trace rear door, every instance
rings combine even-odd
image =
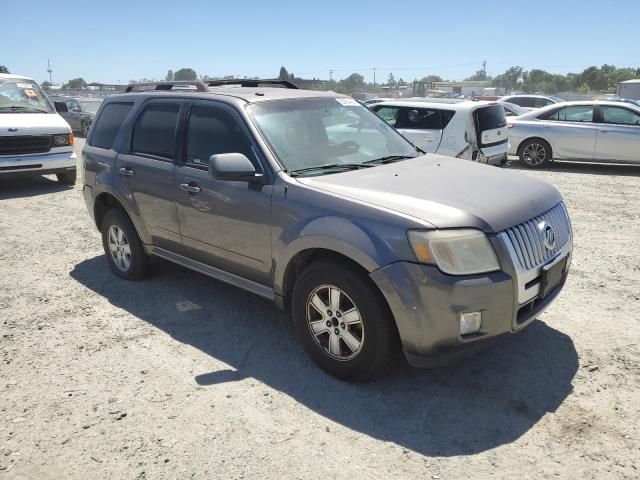
[[[600,106],[599,110],[595,159],[600,160],[608,160],[640,163],[640,114],[629,108],[613,106]]]
[[[596,123],[594,123],[594,105],[570,105],[551,112],[543,118],[541,124],[544,135],[550,143],[553,150],[554,157],[561,158],[584,160],[593,160],[596,142]]]
[[[116,169],[118,181],[118,187],[126,197],[130,198],[150,235],[154,245],[176,252],[181,252],[182,248],[175,203],[176,193],[174,178],[175,172],[174,160],[178,154],[177,132],[178,122],[183,105],[180,99],[154,99],[145,103],[139,111],[131,135],[128,152],[119,154],[116,160]]]
[[[479,140],[478,145],[487,158],[506,153],[508,146],[508,139],[507,126],[505,112],[501,105],[495,104],[476,108],[473,112],[474,123]]]
[[[271,197],[273,190],[271,174],[263,165],[259,151],[242,119],[232,107],[214,102],[201,101],[192,103],[186,123],[185,152],[176,169],[176,185],[177,205],[181,234],[186,255],[193,259],[263,284],[267,284],[272,266],[271,257]],[[208,161],[211,155],[221,153],[241,153],[251,160],[257,171],[264,174],[265,182],[227,181],[214,179],[208,175]]]
[[[401,107],[394,127],[406,138],[421,149],[428,153],[432,153],[436,152],[440,144],[442,137],[442,122],[440,109],[415,107]]]

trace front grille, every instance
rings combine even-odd
[[[515,252],[521,268],[525,270],[530,270],[543,264],[554,257],[571,239],[571,229],[568,215],[564,203],[560,203],[551,209],[525,222],[505,230]],[[543,240],[541,225],[551,225],[555,231],[556,241],[553,249],[547,249]]]
[[[28,154],[45,153],[49,151],[51,147],[51,136],[0,136],[0,155],[21,155]]]

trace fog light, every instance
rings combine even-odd
[[[460,332],[462,336],[474,333],[476,333],[480,330],[482,321],[482,312],[478,311],[479,312],[471,312],[460,314],[459,321]]]

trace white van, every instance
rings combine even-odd
[[[27,77],[10,74],[0,74],[0,178],[17,175],[33,175],[56,174],[59,181],[68,184],[74,184],[76,180],[76,155],[73,151],[73,134],[67,122],[59,115],[46,95],[34,80]]]
[[[426,100],[386,101],[369,107],[418,147],[428,153],[435,153],[495,165],[499,165],[506,161],[508,148],[508,136],[505,112],[501,105],[494,102],[468,101],[459,101],[455,100],[432,102]]]

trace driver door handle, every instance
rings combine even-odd
[[[122,175],[126,176],[130,176],[134,175],[135,172],[129,167],[123,167],[119,169],[119,173]]]
[[[196,184],[192,182],[190,183],[186,183],[180,184],[180,188],[185,191],[191,193],[197,193],[201,191],[201,188]]]

